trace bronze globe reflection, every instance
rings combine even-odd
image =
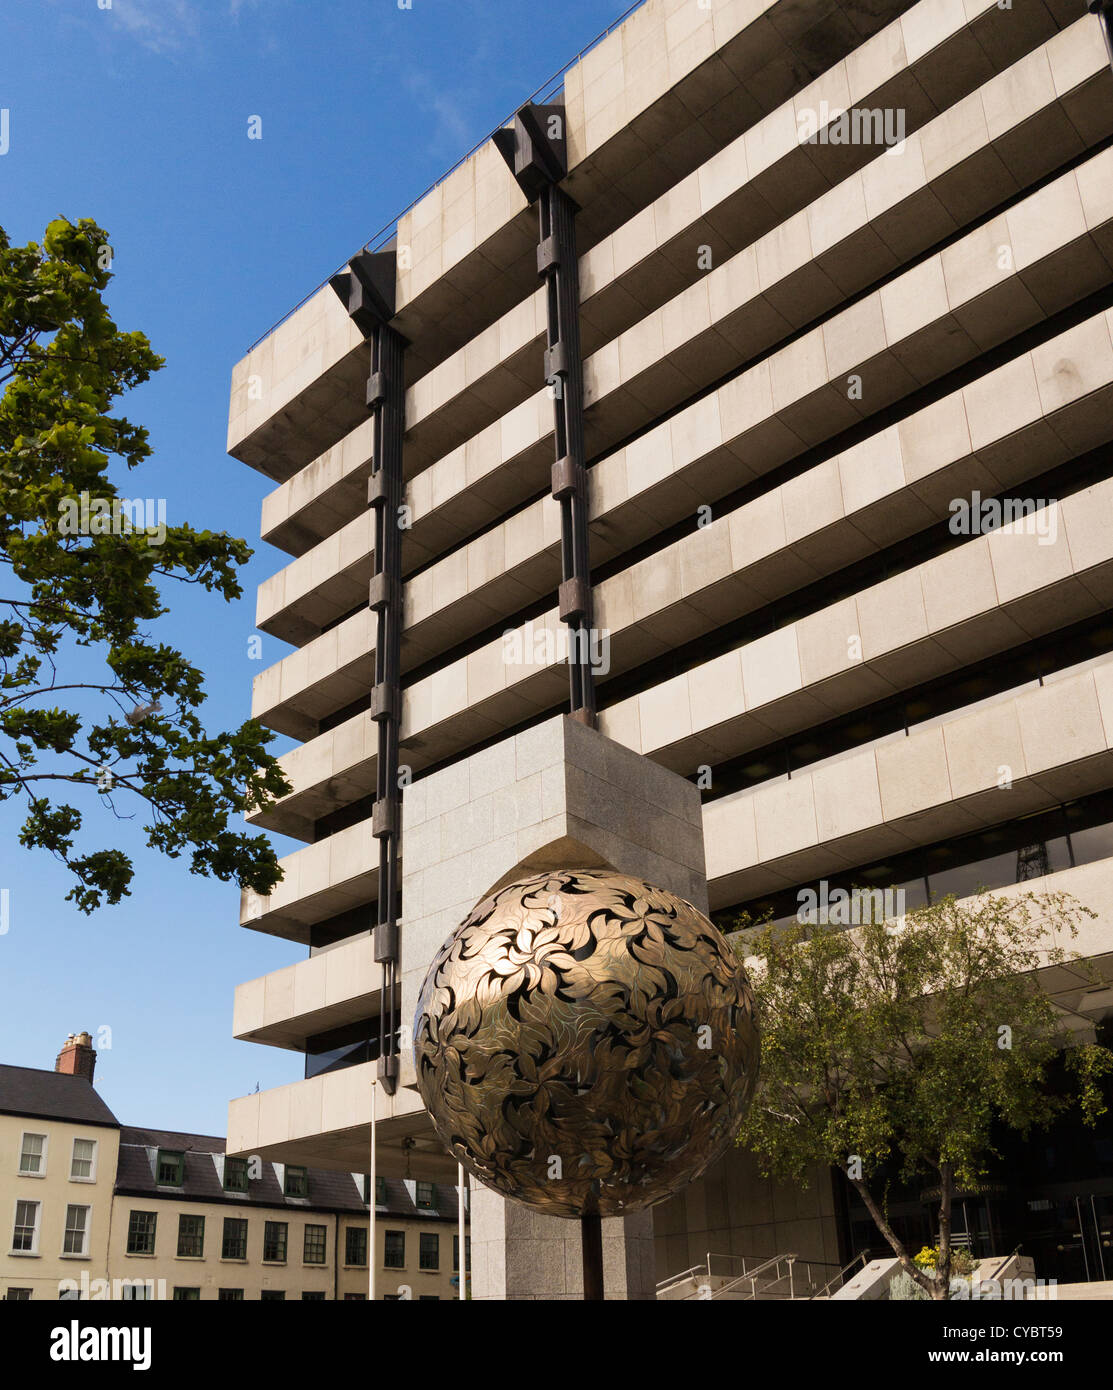
[[[568,1217],[627,1214],[658,1202],[700,1175],[732,1140],[753,1092],[759,1060],[752,996],[742,967],[717,929],[688,902],[635,878],[594,869],[546,872],[504,887],[482,901],[442,947],[424,980],[414,1023],[418,1087],[442,1143],[485,1185],[549,1214]]]

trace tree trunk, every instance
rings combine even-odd
[[[952,1259],[951,1234],[951,1216],[953,1189],[953,1166],[947,1162],[942,1162],[939,1169],[941,1178],[940,1195],[938,1256],[936,1273],[939,1287],[932,1295],[938,1300],[945,1300],[949,1294]]]
[[[866,1206],[875,1224],[888,1243],[899,1260],[902,1268],[910,1277],[934,1299],[938,1297],[935,1291],[936,1281],[919,1269],[909,1255],[903,1243],[892,1229],[863,1180],[859,1179],[850,1179]]]

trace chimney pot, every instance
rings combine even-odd
[[[59,1073],[80,1076],[91,1085],[93,1081],[96,1059],[96,1052],[92,1045],[91,1036],[86,1030],[77,1035],[70,1033],[56,1059],[55,1071]]]

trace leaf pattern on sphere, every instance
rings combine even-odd
[[[594,869],[544,872],[504,887],[482,901],[436,954],[420,991],[414,1033],[419,1088],[440,1139],[476,1178],[502,1193],[550,1214],[576,1218],[585,1211],[617,1216],[660,1202],[704,1171],[731,1141],[750,1102],[757,1076],[758,1046],[751,992],[742,968],[715,927],[691,905],[636,878]],[[561,1159],[561,1178],[549,1178],[550,1158]],[[704,1025],[710,1029],[712,1048],[698,1046]]]

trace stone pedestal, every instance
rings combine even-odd
[[[513,879],[550,868],[603,867],[640,877],[689,901],[702,912],[707,910],[701,798],[694,784],[566,716],[560,716],[419,780],[406,790],[403,802],[402,919],[401,941],[402,1021],[410,1029],[421,984],[436,952],[483,896]],[[414,1085],[412,1046],[403,1038],[401,1084]]]
[[[471,1195],[472,1299],[492,1301],[580,1300],[583,1296],[580,1226],[576,1221],[539,1214],[484,1187],[474,1186]],[[605,1297],[609,1300],[647,1300],[655,1298],[654,1230],[651,1210],[628,1217],[605,1219],[602,1224]]]

